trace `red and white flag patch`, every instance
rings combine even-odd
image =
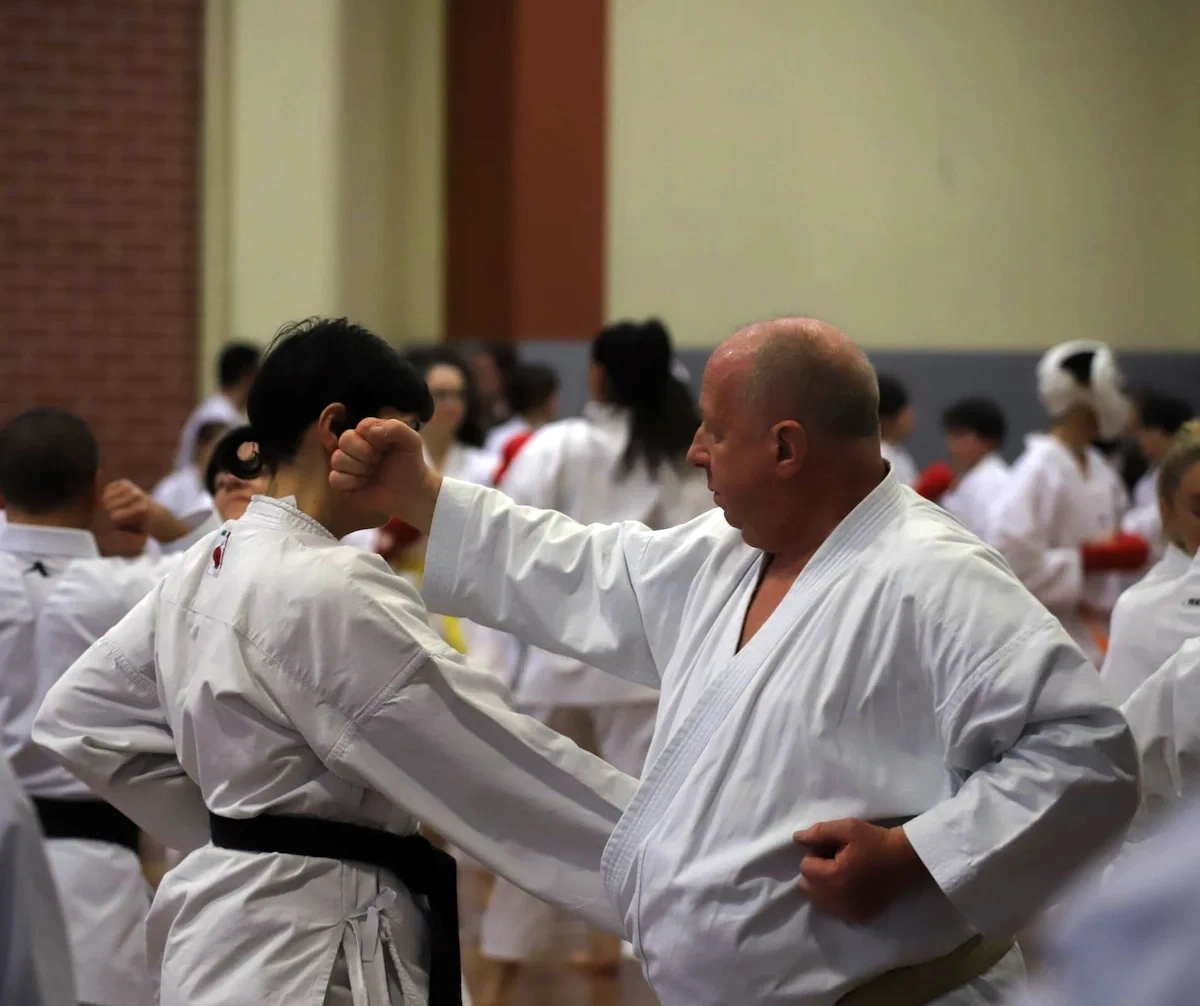
[[[219,534],[206,571],[207,575],[218,576],[223,565],[229,542],[230,534],[229,529],[222,529]]]

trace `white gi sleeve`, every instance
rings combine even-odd
[[[1053,471],[1035,468],[1025,471],[1019,463],[1013,470],[1004,499],[992,512],[992,527],[988,539],[1006,558],[1017,577],[1043,604],[1052,609],[1075,608],[1082,601],[1084,584],[1082,555],[1079,546],[1050,547],[1049,530],[1055,523],[1058,484]]]
[[[1033,917],[1072,872],[1122,837],[1137,807],[1137,756],[1127,723],[1106,698],[1098,675],[1063,629],[993,558],[955,566],[953,570],[934,565],[929,579],[943,588],[928,591],[929,605],[916,614],[922,665],[932,673],[947,768],[959,784],[956,794],[905,824],[906,836],[932,875],[962,915],[986,936],[1010,936]]]
[[[127,616],[87,650],[50,689],[33,726],[32,739],[61,762],[100,797],[115,806],[157,840],[174,849],[190,851],[209,841],[208,814],[202,795],[178,761],[173,737],[159,701],[154,660],[155,621],[159,592],[158,587],[140,601]]]
[[[1156,818],[1176,802],[1194,794],[1200,781],[1200,636],[1188,641],[1134,691],[1121,708],[1132,730],[1137,745],[1141,774],[1141,803],[1131,838],[1137,838],[1148,830]]]
[[[504,493],[447,479],[442,484],[427,549],[422,591],[430,610],[466,618],[508,632],[527,643],[575,659],[618,676],[657,688],[675,646],[683,613],[695,576],[728,526],[707,514],[679,528],[653,532],[637,522],[584,526],[559,513],[516,506]]]
[[[77,1003],[65,924],[34,809],[23,792],[4,755],[0,752],[0,927],[0,1003],[27,1006],[73,1006]]]
[[[344,668],[341,674],[315,676],[329,683],[318,698],[300,675],[281,673],[264,682],[321,759],[338,775],[388,798],[493,870],[535,896],[561,905],[598,926],[621,933],[622,925],[605,892],[600,875],[601,853],[636,788],[637,782],[530,717],[516,713],[505,703],[503,686],[488,672],[473,668],[431,629],[416,590],[373,555],[350,553],[349,583],[315,610],[300,648],[315,655],[315,667]]]

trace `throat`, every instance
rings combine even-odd
[[[737,647],[739,653],[767,622],[785,598],[807,562],[795,563],[785,563],[771,556],[767,561],[746,610]]]

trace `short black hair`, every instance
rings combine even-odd
[[[879,416],[883,419],[893,418],[901,413],[909,404],[909,395],[903,383],[895,377],[887,374],[879,374],[877,379],[879,390]]]
[[[505,378],[505,395],[513,412],[522,415],[544,406],[558,390],[559,380],[557,372],[550,366],[539,363],[521,363]]]
[[[262,352],[257,346],[247,343],[231,343],[223,348],[218,358],[218,381],[221,389],[229,389],[239,384],[246,378],[253,375],[259,367]]]
[[[7,504],[32,514],[48,513],[80,503],[94,487],[99,466],[98,446],[86,422],[75,414],[60,408],[42,407],[21,412],[0,429],[0,493]]]
[[[1137,396],[1137,413],[1139,422],[1142,427],[1161,431],[1171,436],[1175,435],[1183,425],[1194,417],[1194,411],[1191,405],[1183,399],[1150,391],[1146,391]]]
[[[283,326],[268,349],[249,392],[247,406],[250,425],[223,439],[214,453],[214,463],[243,479],[254,478],[294,458],[305,433],[329,404],[341,403],[346,409],[346,429],[389,408],[416,415],[420,422],[427,421],[433,410],[432,399],[423,379],[389,344],[366,329],[345,319],[312,318]],[[239,457],[239,450],[245,443],[257,444],[257,454],[249,460]]]
[[[942,417],[942,427],[947,432],[966,432],[973,433],[982,439],[992,441],[998,446],[1002,445],[1006,437],[1007,427],[1005,415],[999,406],[992,400],[980,397],[973,397],[960,400],[945,410]]]

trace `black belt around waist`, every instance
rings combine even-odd
[[[430,935],[429,1006],[461,1006],[462,996],[457,894],[457,865],[453,857],[433,846],[423,835],[401,836],[362,826],[295,815],[264,815],[240,820],[209,814],[213,845],[235,851],[292,855],[364,863],[390,872],[412,893],[427,898]]]
[[[39,797],[32,798],[44,836],[48,839],[74,839],[104,842],[127,848],[136,854],[139,850],[139,830],[136,824],[115,808],[103,801],[92,799],[71,800]]]

